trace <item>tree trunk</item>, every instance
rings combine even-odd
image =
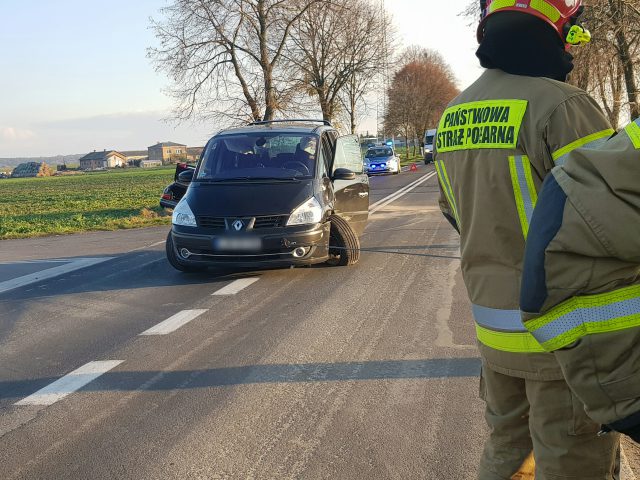
[[[356,124],[356,102],[355,95],[351,95],[350,102],[350,124],[351,134],[355,134],[356,132],[357,125]]]
[[[618,57],[622,66],[630,111],[631,119],[634,119],[640,116],[640,106],[638,102],[638,90],[634,70],[634,63],[629,48],[629,42],[627,38],[622,19],[624,15],[624,7],[619,0],[609,0],[609,4],[611,9],[611,19],[615,28],[615,34]]]

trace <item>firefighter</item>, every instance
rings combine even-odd
[[[532,213],[544,178],[565,155],[577,147],[593,148],[606,140],[614,132],[596,102],[585,92],[564,82],[573,65],[568,45],[586,43],[591,36],[577,22],[582,11],[581,0],[489,0],[481,3],[483,12],[478,31],[479,46],[476,54],[486,71],[448,105],[439,123],[435,148],[435,164],[441,189],[440,206],[445,216],[460,233],[462,275],[471,301],[482,364],[480,393],[486,405],[485,417],[490,429],[479,467],[479,480],[533,478],[533,467],[536,480],[602,480],[616,478],[615,471],[618,435],[597,436],[600,426],[585,414],[584,406],[568,387],[558,363],[523,326],[520,315],[520,283],[525,245]]]
[[[585,405],[589,416],[603,426],[603,432],[618,431],[640,443],[640,118],[595,150],[579,149],[567,154],[561,166],[554,169],[545,181],[532,220],[526,251],[521,296],[524,324],[546,350],[555,353],[568,383]]]

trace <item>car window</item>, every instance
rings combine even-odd
[[[386,157],[393,156],[393,150],[390,148],[384,147],[382,148],[375,148],[369,149],[366,153],[365,157],[368,158],[381,158]]]
[[[339,168],[346,168],[356,173],[363,173],[363,165],[359,141],[357,135],[349,135],[338,138],[336,142],[333,167],[333,171]]]
[[[318,135],[309,134],[274,132],[253,132],[249,133],[221,135],[211,140],[205,150],[194,178],[198,180],[260,179],[269,178],[310,178],[315,175],[318,150]]]
[[[323,168],[323,173],[330,171],[330,164],[332,160],[332,149],[330,140],[328,134],[322,135],[322,150],[321,148],[323,162],[319,162],[319,168]]]

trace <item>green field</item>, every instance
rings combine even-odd
[[[111,230],[170,224],[170,217],[159,205],[159,199],[164,187],[173,181],[174,166],[154,169],[129,169],[53,177],[0,180],[0,239],[17,238],[69,233],[93,230]]]

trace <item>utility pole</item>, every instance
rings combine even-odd
[[[380,136],[380,131],[382,134],[381,142],[386,142],[386,136],[384,118],[387,111],[387,97],[389,86],[389,54],[387,30],[385,0],[378,0],[379,13],[382,24],[383,32],[383,38],[381,47],[383,51],[383,63],[380,68],[381,82],[381,88],[379,92],[376,110],[377,112],[377,128],[376,137]]]

